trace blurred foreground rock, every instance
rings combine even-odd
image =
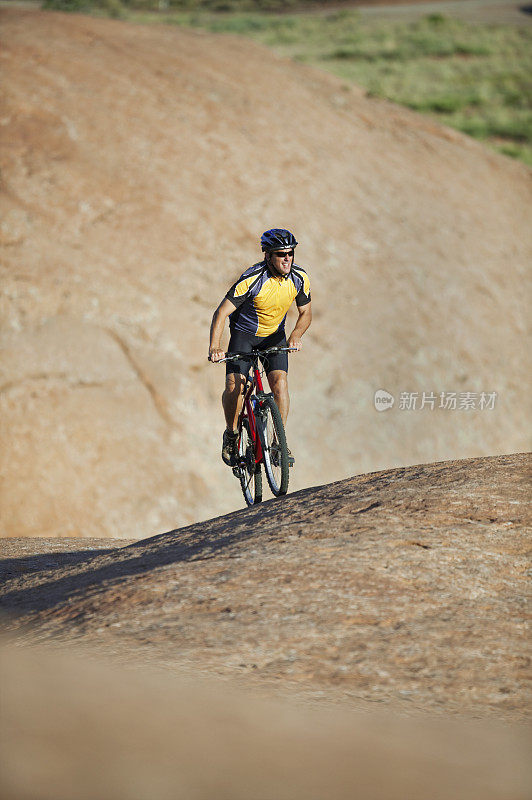
[[[342,712],[336,709],[305,710],[293,704],[259,700],[216,683],[180,680],[152,672],[112,667],[101,660],[39,649],[2,645],[0,657],[0,684],[2,688],[0,791],[4,800],[91,800],[149,800],[306,800],[341,799],[391,800],[528,800],[532,779],[528,750],[530,739],[524,727],[482,722],[436,720],[422,716],[408,719],[382,713]]]

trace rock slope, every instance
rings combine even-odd
[[[4,536],[139,537],[234,510],[241,502],[237,485],[219,461],[221,369],[206,362],[207,333],[212,311],[242,268],[258,259],[257,237],[263,229],[279,224],[294,229],[301,244],[297,256],[312,278],[315,318],[302,352],[291,359],[292,415],[287,434],[297,458],[293,489],[392,466],[527,450],[526,412],[530,394],[523,378],[527,327],[525,278],[532,251],[529,218],[530,170],[422,117],[368,97],[335,78],[291,62],[241,38],[206,35],[201,32],[15,8],[2,8],[1,242],[2,246],[2,354],[0,362],[1,532]],[[476,393],[477,407],[440,408],[440,393]],[[397,398],[392,410],[377,414],[372,398],[381,387]],[[400,408],[401,392],[418,392],[417,409]],[[497,393],[495,409],[479,410],[480,392]],[[423,392],[438,399],[420,410]]]
[[[383,703],[407,710],[471,714],[517,720],[529,714],[530,645],[526,615],[530,560],[529,455],[515,455],[431,464],[368,474],[329,485],[303,490],[287,497],[105,552],[44,552],[42,541],[31,555],[32,541],[6,539],[2,544],[2,612],[8,615],[10,629],[23,639],[78,644],[139,664],[155,664],[175,671],[224,676],[243,684],[308,698],[340,701],[345,705]]]

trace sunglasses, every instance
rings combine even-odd
[[[272,255],[276,257],[283,258],[286,256],[291,257],[295,256],[294,255],[294,251],[293,249],[289,251],[278,251],[272,252]]]

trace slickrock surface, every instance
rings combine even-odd
[[[530,739],[522,727],[491,721],[434,720],[421,715],[410,719],[380,712],[371,714],[335,709],[304,709],[288,702],[262,701],[214,682],[178,680],[172,677],[116,668],[89,659],[44,652],[40,648],[1,647],[0,670],[2,709],[0,720],[1,757],[0,786],[4,800],[83,800],[251,800],[354,800],[529,800],[532,781],[529,753]]]
[[[374,473],[306,490],[252,508],[101,553],[58,552],[31,555],[30,540],[2,541],[2,611],[10,617],[8,627],[29,642],[54,640],[101,650],[137,664],[155,664],[172,670],[224,676],[247,685],[317,700],[326,699],[351,704],[383,703],[405,708],[516,719],[529,715],[530,650],[526,609],[530,565],[529,456],[522,454],[432,464]]]
[[[242,502],[236,481],[220,462],[222,368],[206,363],[207,337],[212,311],[243,267],[257,261],[259,232],[276,224],[292,228],[300,241],[298,260],[311,274],[315,316],[302,352],[290,358],[292,408],[287,437],[297,458],[292,490],[394,466],[529,450],[530,440],[524,421],[531,394],[523,376],[527,335],[526,271],[532,257],[530,170],[418,115],[372,98],[335,78],[281,58],[241,38],[42,11],[1,8],[1,171],[0,536],[142,537],[235,510]],[[451,410],[438,407],[440,392],[497,392],[494,410]],[[394,408],[382,414],[374,410],[374,392],[382,387],[396,396]],[[400,409],[400,392],[419,392],[418,410]],[[436,394],[436,408],[419,409],[423,392]]]

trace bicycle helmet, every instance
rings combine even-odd
[[[298,243],[293,234],[289,230],[276,228],[265,231],[261,237],[261,247],[262,251],[269,252],[276,250],[293,249],[297,246]]]

